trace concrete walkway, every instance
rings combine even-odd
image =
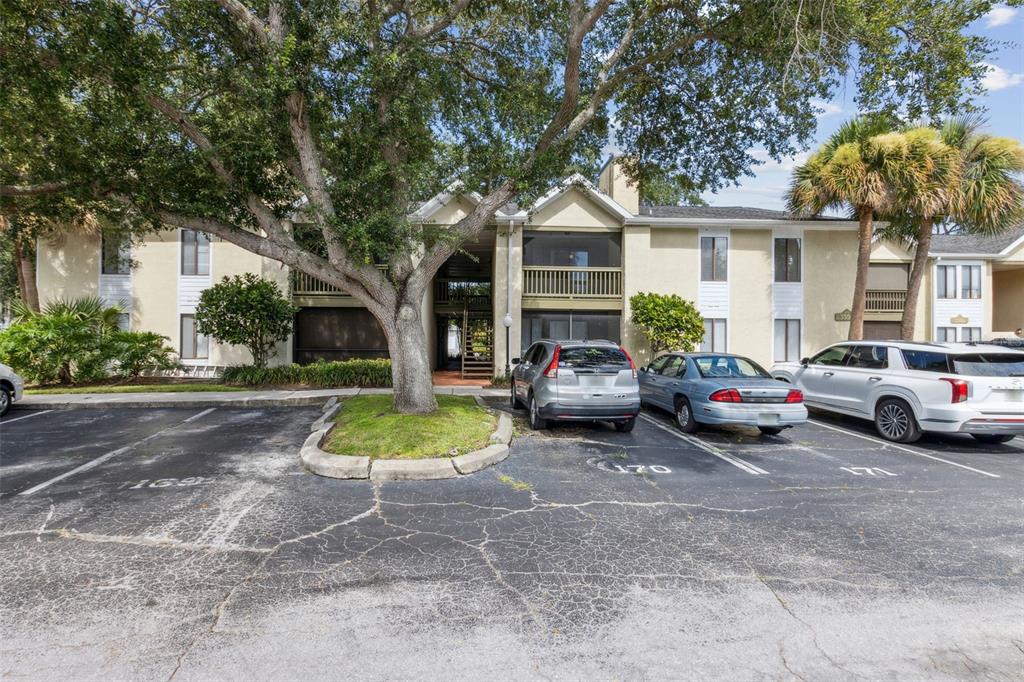
[[[96,393],[78,393],[35,395],[28,395],[11,407],[13,411],[19,408],[48,409],[61,409],[127,407],[149,408],[154,407],[255,406],[297,406],[320,405],[331,397],[348,397],[358,395],[391,394],[391,389],[334,388],[309,390],[272,390],[217,392],[177,392],[173,393],[145,392],[108,394]],[[486,397],[503,397],[508,395],[508,389],[467,387],[435,386],[435,393],[439,395],[470,395]]]

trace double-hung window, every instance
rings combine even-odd
[[[936,341],[941,342],[957,342],[957,327],[946,326],[946,327],[937,327]]]
[[[101,250],[102,254],[101,273],[109,275],[122,275],[129,274],[130,270],[130,265],[129,246],[127,240],[103,237],[101,241]]]
[[[969,266],[960,266],[961,284],[961,298],[966,299],[981,299],[981,267],[976,265]]]
[[[774,243],[774,282],[801,282],[801,238],[775,238]]]
[[[210,237],[204,233],[191,230],[183,229],[181,233],[181,274],[187,276],[210,275]]]
[[[701,252],[701,281],[727,281],[728,247],[728,237],[702,237],[700,242]]]
[[[700,345],[701,352],[727,352],[726,329],[727,325],[725,319],[704,319],[704,337]]]
[[[181,335],[180,356],[182,360],[191,360],[208,359],[209,355],[209,345],[207,337],[197,332],[194,315],[190,314],[181,315],[180,328]]]
[[[937,299],[954,299],[957,297],[956,286],[956,266],[948,265],[938,265],[936,269]]]
[[[800,359],[800,319],[775,319],[774,324],[774,361],[795,361]]]
[[[974,342],[981,341],[981,327],[960,327],[960,342]]]

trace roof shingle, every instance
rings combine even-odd
[[[1020,224],[998,235],[982,235],[960,234],[936,235],[932,238],[930,253],[937,254],[949,253],[954,254],[968,254],[991,255],[998,254],[1024,235],[1024,224]]]
[[[767,209],[743,207],[699,206],[640,206],[640,216],[659,218],[721,219],[774,220],[784,220],[788,221],[805,220],[787,212]],[[844,220],[843,218],[827,217],[817,217],[810,220]]]

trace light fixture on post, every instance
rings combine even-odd
[[[510,377],[510,359],[509,355],[510,349],[510,334],[513,323],[513,319],[510,313],[506,313],[503,319],[503,324],[506,330],[505,376]]]

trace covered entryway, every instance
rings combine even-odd
[[[296,363],[307,364],[322,360],[329,361],[356,358],[387,358],[388,354],[386,339],[380,325],[366,309],[357,307],[306,307],[300,309],[295,317],[293,358]]]

